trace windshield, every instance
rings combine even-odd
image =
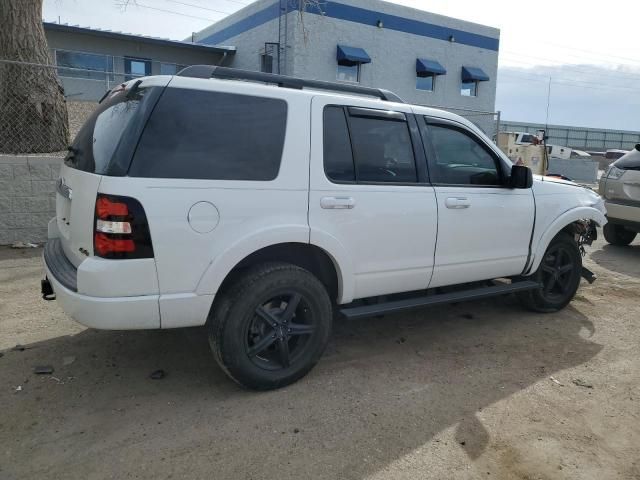
[[[119,174],[110,170],[113,163],[127,163],[131,156],[132,152],[130,148],[120,148],[132,143],[129,138],[143,126],[145,117],[145,104],[153,101],[150,97],[156,97],[150,94],[155,88],[141,88],[134,91],[121,89],[114,90],[101,102],[85,123],[78,133],[65,159],[65,164],[73,168],[97,174]],[[114,162],[116,154],[128,156],[123,162]]]

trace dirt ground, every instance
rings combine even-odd
[[[227,379],[211,357],[203,329],[141,332],[111,332],[87,330],[69,320],[56,303],[39,299],[40,250],[0,250],[0,442],[0,479],[168,479],[428,479],[640,479],[640,241],[627,249],[595,244],[586,263],[600,276],[592,287],[584,282],[575,301],[563,312],[543,316],[522,311],[513,297],[441,307],[405,314],[337,324],[332,342],[320,364],[301,382],[279,391],[263,393],[246,392]],[[44,365],[54,366],[53,375],[34,375],[33,368]],[[164,368],[167,377],[152,381],[150,373]],[[25,346],[25,351],[12,350],[17,343]]]

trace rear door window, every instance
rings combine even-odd
[[[273,180],[278,176],[285,139],[287,116],[287,105],[284,100],[226,93],[174,88],[167,88],[159,101],[144,130],[130,168],[129,176],[141,177],[261,181]]]

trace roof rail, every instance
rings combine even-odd
[[[300,89],[307,88],[352,93],[376,97],[382,100],[400,103],[405,103],[399,96],[387,90],[340,83],[305,79],[276,74],[259,72],[223,67],[207,65],[194,65],[185,68],[176,74],[177,76],[197,78],[212,78],[234,80],[240,80],[260,82],[277,85],[284,88]]]

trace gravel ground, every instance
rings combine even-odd
[[[225,479],[299,478],[382,479],[640,479],[640,460],[640,241],[629,248],[594,245],[587,263],[600,277],[592,287],[584,282],[575,301],[563,312],[543,316],[522,311],[513,297],[433,308],[408,314],[337,324],[332,342],[320,364],[301,382],[276,392],[262,393],[245,392],[227,379],[213,361],[202,329],[141,332],[108,332],[87,330],[69,320],[56,303],[39,300],[40,250],[0,250],[0,479],[206,478]],[[53,375],[34,375],[34,366],[54,366]],[[167,377],[152,381],[150,373],[164,368]],[[25,350],[12,350],[19,343]]]

